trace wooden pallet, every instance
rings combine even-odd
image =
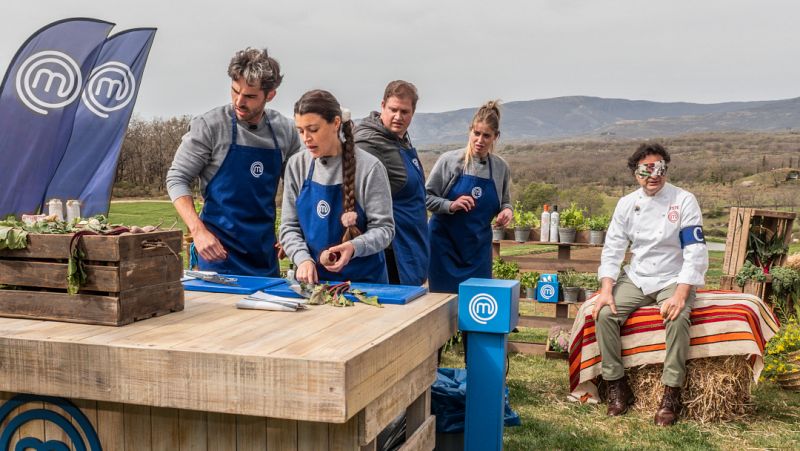
[[[75,296],[67,293],[67,265],[72,234],[59,235],[28,234],[28,248],[17,250],[0,250],[0,284],[7,286],[0,290],[0,316],[41,319],[117,326],[183,309],[184,295],[180,280],[182,272],[181,231],[160,231],[148,233],[113,236],[85,236],[80,239],[85,255],[84,262],[88,279]]]
[[[796,213],[737,207],[732,207],[730,212],[725,254],[722,268],[725,275],[735,276],[744,264],[748,249],[748,235],[752,225],[758,223],[779,236],[783,236],[787,246],[791,240],[791,230]],[[775,266],[783,265],[786,255],[774,262]]]

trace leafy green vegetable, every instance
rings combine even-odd
[[[373,306],[382,307],[378,301],[377,296],[369,296],[361,290],[350,290],[350,282],[335,284],[336,285],[322,284],[313,285],[301,283],[301,289],[312,292],[307,303],[311,305],[320,305],[329,304],[338,307],[345,307],[354,305],[352,301],[345,296],[345,294],[351,294],[357,298],[362,303]]]
[[[335,295],[335,299],[331,304],[336,307],[343,307],[352,306],[353,302],[346,298],[344,294],[340,294],[336,296]]]
[[[117,224],[109,224],[107,218],[103,215],[97,215],[87,219],[85,224],[73,224],[51,218],[46,220],[29,223],[17,220],[15,216],[11,215],[4,220],[0,221],[0,249],[21,249],[27,247],[27,238],[29,233],[44,234],[66,234],[75,233],[70,243],[67,277],[67,290],[69,294],[77,294],[81,286],[85,284],[88,279],[83,261],[86,256],[80,246],[80,237],[87,234],[92,235],[98,234],[111,235],[127,232],[128,229]]]
[[[737,273],[735,277],[736,283],[742,288],[748,280],[753,280],[758,282],[762,282],[766,281],[766,275],[763,270],[757,266],[749,260],[744,262],[743,266]]]
[[[22,249],[27,247],[27,238],[28,232],[19,227],[4,225],[0,225],[0,250],[5,249]]]
[[[309,299],[308,303],[311,305],[322,305],[330,302],[330,297],[327,290],[328,286],[327,284],[320,284],[314,285],[311,289],[312,293]]]
[[[377,296],[369,296],[364,292],[360,290],[355,289],[350,291],[350,294],[354,295],[361,303],[378,307],[383,308],[383,307],[379,302]]]
[[[779,235],[759,224],[755,224],[748,233],[748,248],[746,258],[762,269],[764,273],[769,273],[770,268],[780,257],[788,252],[788,246],[786,243],[786,235],[790,230],[788,229],[784,231],[783,235]]]
[[[85,255],[80,246],[76,246],[71,250],[68,262],[67,281],[67,290],[68,294],[73,295],[77,294],[81,286],[85,284],[87,280],[87,276],[83,259],[84,259]]]

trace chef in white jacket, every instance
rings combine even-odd
[[[703,286],[708,265],[708,254],[702,230],[702,214],[694,195],[667,182],[667,171],[671,156],[661,144],[648,143],[640,145],[628,161],[628,166],[641,188],[619,200],[608,229],[598,271],[601,287],[593,312],[596,323],[596,334],[602,357],[602,374],[608,385],[608,415],[622,415],[635,400],[625,377],[621,354],[620,328],[632,312],[645,305],[657,304],[664,319],[666,334],[666,352],[661,382],[665,387],[661,405],[655,416],[655,424],[664,426],[674,424],[680,413],[681,404],[680,391],[685,379],[685,363],[689,345],[690,314],[697,287]],[[619,269],[629,245],[632,258],[623,271]]]

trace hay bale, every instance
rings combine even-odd
[[[745,356],[724,356],[689,360],[687,364],[687,379],[682,392],[682,399],[684,407],[681,418],[690,419],[703,423],[737,420],[747,415],[753,408],[750,397],[753,380],[753,374]],[[660,380],[663,364],[628,369],[629,382],[636,397],[635,409],[654,414],[660,405],[664,390]]]
[[[788,256],[784,266],[800,271],[800,253],[796,253]]]

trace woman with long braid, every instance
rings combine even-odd
[[[429,287],[432,292],[458,293],[458,284],[471,277],[492,278],[491,228],[490,224],[493,217],[497,216],[495,222],[503,227],[513,218],[509,190],[510,184],[510,173],[507,163],[501,158],[493,154],[494,145],[499,135],[500,114],[497,101],[489,101],[478,109],[471,122],[467,148],[445,152],[436,162],[427,180],[426,187],[426,208],[433,213],[429,223],[431,254],[429,270]]]
[[[288,161],[284,177],[284,187],[279,238],[283,249],[297,268],[295,276],[299,282],[314,283],[323,280],[388,283],[388,279],[383,251],[394,238],[394,225],[389,181],[384,167],[377,158],[355,147],[353,139],[353,125],[348,112],[343,112],[336,98],[328,91],[314,90],[304,94],[294,106],[295,124],[306,150],[295,155]]]

